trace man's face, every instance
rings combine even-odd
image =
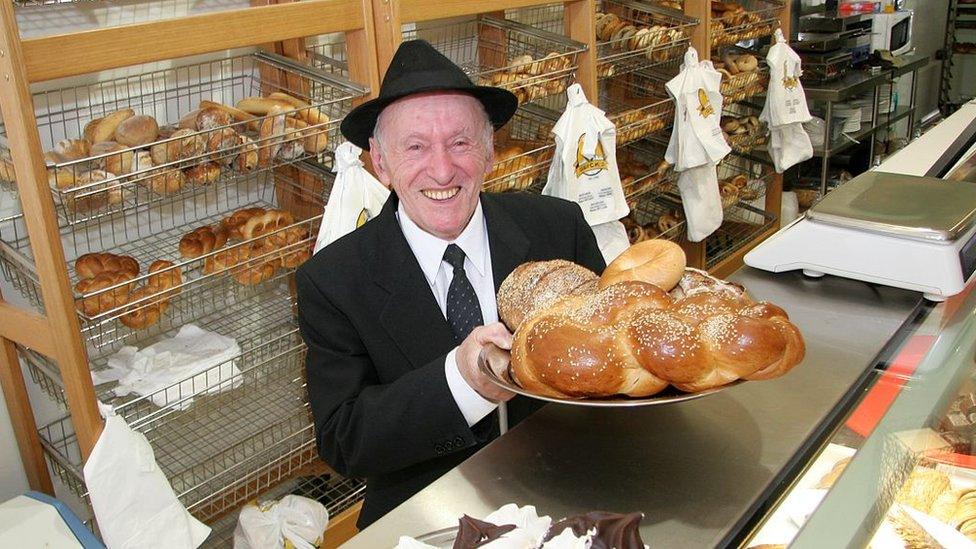
[[[485,118],[480,103],[470,95],[454,92],[433,92],[406,97],[385,108],[379,122],[381,143],[370,139],[370,154],[379,179],[396,192],[407,214],[421,229],[444,240],[453,240],[463,231],[476,209],[484,177],[490,172],[493,154],[490,139],[485,140]]]

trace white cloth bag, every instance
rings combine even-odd
[[[665,157],[678,173],[678,187],[681,195],[687,226],[687,238],[694,243],[702,240],[721,226],[723,219],[723,214],[717,180],[716,166],[731,150],[723,138],[720,123],[722,100],[720,92],[721,74],[713,68],[711,61],[699,61],[697,51],[690,47],[686,53],[679,74],[665,85],[675,104],[675,120]]]
[[[280,549],[286,547],[286,539],[295,549],[313,549],[320,546],[329,518],[327,508],[317,501],[297,495],[286,495],[279,501],[264,502],[256,505],[249,504],[241,510],[234,533],[234,549]]]
[[[145,436],[133,430],[107,406],[98,404],[106,423],[103,430],[83,468],[83,472],[90,499],[103,541],[108,549],[134,548],[163,548],[172,549],[195,548],[201,545],[210,534],[210,528],[191,516],[177,498],[170,484],[156,462],[153,451]]]
[[[588,102],[580,84],[573,84],[567,90],[568,99],[566,109],[552,130],[555,135],[556,148],[547,183],[541,194],[563,198],[579,204],[590,227],[617,221],[628,214],[629,210],[621,184],[616,161],[616,128],[607,118],[604,112]]]
[[[766,61],[770,69],[770,77],[766,100],[760,119],[766,122],[770,128],[770,139],[769,152],[774,162],[776,171],[781,173],[790,167],[814,156],[810,137],[801,125],[813,119],[810,115],[800,77],[802,73],[801,60],[798,54],[788,46],[781,30],[777,29],[774,42],[767,55]]]
[[[349,142],[344,142],[336,148],[334,171],[337,175],[328,201],[326,205],[313,253],[317,252],[329,244],[349,233],[379,214],[391,192],[366,170],[360,158],[362,150]]]

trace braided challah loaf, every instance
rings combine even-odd
[[[521,387],[541,395],[556,397],[604,397],[618,394],[639,397],[653,395],[671,385],[685,392],[698,392],[723,385],[739,379],[762,380],[782,375],[802,360],[804,352],[803,338],[782,309],[772,304],[753,301],[740,286],[716,279],[701,271],[683,268],[683,274],[672,292],[639,280],[618,281],[597,290],[596,276],[591,273],[589,281],[567,262],[555,261],[522,265],[501,285],[498,300],[501,319],[515,332],[512,349],[511,376]],[[608,267],[613,276],[622,269]]]

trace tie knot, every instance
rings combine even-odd
[[[444,253],[443,259],[455,269],[463,269],[465,255],[462,249],[455,244],[449,244]]]

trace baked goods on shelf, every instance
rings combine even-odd
[[[232,107],[208,100],[200,101],[197,108],[182,116],[175,125],[165,125],[150,115],[126,107],[87,122],[80,137],[60,140],[45,156],[49,166],[49,184],[59,192],[63,205],[73,212],[84,212],[123,202],[123,188],[134,182],[155,194],[164,195],[180,191],[188,185],[206,185],[217,181],[224,172],[249,172],[259,167],[267,168],[278,162],[287,162],[305,155],[317,155],[327,148],[329,116],[305,101],[281,92],[274,92],[265,97],[246,97]]]
[[[565,91],[569,83],[570,71],[573,65],[573,56],[550,51],[546,56],[534,57],[530,54],[521,54],[509,60],[506,66],[479,77],[479,84],[500,87],[508,90],[515,94],[520,104]]]
[[[726,104],[737,102],[749,97],[765,93],[768,82],[767,74],[760,70],[760,62],[755,55],[748,53],[732,53],[726,50],[721,56],[712,58],[714,68],[723,75],[720,86],[720,91]]]
[[[168,306],[170,298],[179,292],[183,281],[180,269],[172,262],[165,260],[156,260],[150,265],[143,285],[136,289],[134,280],[139,276],[140,269],[137,261],[130,256],[123,256],[110,253],[90,253],[77,257],[74,267],[78,280],[73,289],[81,296],[76,301],[77,309],[87,316],[94,317],[133,303],[119,319],[126,326],[139,329],[155,324]]]
[[[768,129],[765,123],[760,121],[757,116],[726,116],[722,118],[721,125],[725,140],[735,152],[742,154],[748,153],[758,146],[767,143]]]
[[[561,262],[530,263],[519,267],[503,282],[498,295],[499,316],[514,332],[511,367],[512,379],[527,390],[549,397],[589,398],[622,395],[641,397],[656,394],[670,385],[684,392],[698,392],[741,380],[765,380],[784,374],[801,361],[805,352],[802,336],[783,310],[770,303],[753,301],[742,286],[717,279],[700,270],[682,269],[679,263],[668,261],[653,262],[654,257],[671,258],[662,247],[681,249],[674,243],[656,240],[635,245],[616,260],[628,264],[608,267],[608,280],[593,287],[599,278],[584,269]],[[656,280],[666,286],[677,276],[676,286],[661,288],[642,279]],[[621,281],[620,271],[630,272],[634,279]]]
[[[594,20],[597,40],[604,42],[613,50],[624,51],[642,52],[647,59],[659,62],[675,58],[683,53],[680,48],[670,47],[683,39],[687,37],[682,28],[675,28],[665,24],[644,23],[640,21],[622,17],[615,13],[606,13],[597,11]]]
[[[229,271],[235,281],[246,286],[259,284],[273,278],[279,268],[296,268],[310,257],[312,245],[307,227],[295,224],[294,216],[285,210],[251,207],[237,210],[226,217],[217,225],[198,227],[182,237],[179,246],[181,257],[193,259],[205,256],[202,266],[203,274],[208,275]]]
[[[784,5],[780,0],[770,0],[754,1],[750,4],[757,7],[753,9],[748,9],[740,3],[711,0],[711,26],[710,31],[712,46],[717,46],[733,44],[746,40],[758,38],[772,34],[779,25],[778,16]]]
[[[553,154],[552,147],[547,147],[544,142],[517,140],[510,139],[499,141],[496,146],[492,171],[485,177],[485,189],[494,192],[515,191],[527,189],[545,169]]]

